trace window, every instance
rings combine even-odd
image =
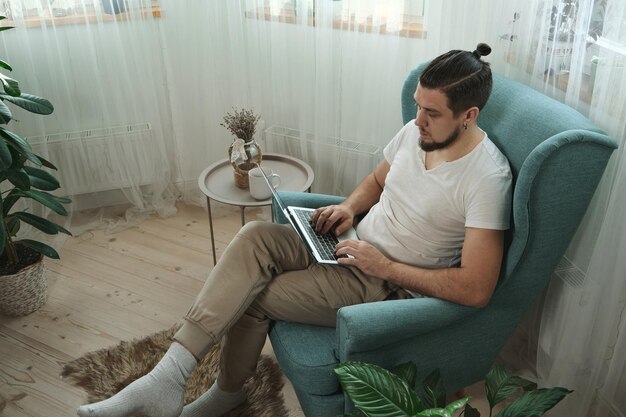
[[[426,31],[424,27],[425,0],[390,0],[386,1],[370,0],[267,0],[261,1],[247,0],[245,14],[247,18],[294,24],[302,24],[312,26],[323,26],[330,24],[335,29],[400,36],[402,37],[421,38],[426,37]]]
[[[2,24],[13,26],[22,25],[28,27],[39,27],[43,25],[53,25],[84,24],[98,21],[129,20],[133,18],[160,17],[161,13],[158,0],[18,0],[0,1],[0,14],[6,16],[7,20]]]

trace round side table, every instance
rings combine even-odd
[[[235,184],[233,176],[233,168],[229,160],[225,158],[207,167],[199,176],[198,183],[201,190],[207,199],[208,213],[214,266],[216,262],[216,255],[211,207],[211,199],[224,204],[237,206],[240,208],[241,224],[245,225],[245,208],[267,206],[272,204],[272,199],[262,200],[257,200],[252,197],[247,189],[238,188]],[[270,168],[282,178],[278,191],[296,191],[300,192],[309,191],[314,179],[314,173],[310,166],[299,159],[285,155],[272,153],[264,153],[261,165]]]

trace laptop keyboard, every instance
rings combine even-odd
[[[338,241],[337,237],[331,232],[325,234],[321,234],[315,231],[315,230],[311,224],[311,218],[313,211],[305,210],[292,210],[301,221],[306,226],[304,231],[306,232],[314,243],[315,248],[324,260],[337,260],[338,258],[335,254],[335,246],[337,245]]]

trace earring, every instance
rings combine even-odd
[[[463,125],[464,129],[467,130],[467,126],[468,127],[466,122],[464,122]]]

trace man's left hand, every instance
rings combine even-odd
[[[336,256],[349,255],[353,258],[338,258],[339,264],[351,265],[355,266],[364,273],[370,275],[383,279],[388,275],[392,261],[386,257],[376,248],[372,245],[364,241],[354,240],[345,240],[336,245]]]

